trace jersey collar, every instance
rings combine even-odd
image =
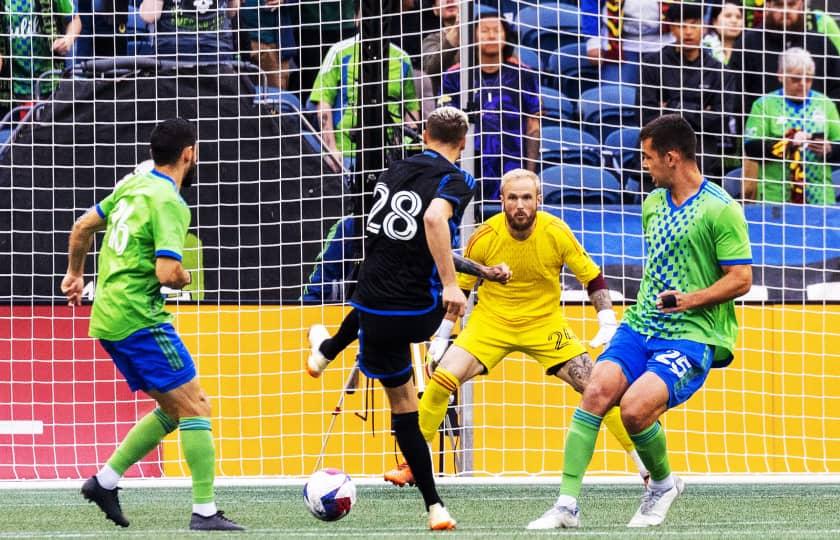
[[[169,176],[163,173],[162,173],[156,169],[152,169],[151,174],[160,178],[168,181],[172,183],[173,187],[177,189],[177,186],[174,180]]]
[[[687,199],[683,204],[679,206],[675,205],[672,199],[670,189],[666,190],[666,198],[669,206],[672,211],[677,211],[682,209],[690,205],[699,195],[705,188],[708,181],[705,177],[697,192]]]

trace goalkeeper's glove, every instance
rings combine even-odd
[[[597,316],[599,323],[599,330],[592,340],[590,341],[589,345],[594,348],[600,347],[608,344],[617,330],[619,324],[616,317],[615,312],[611,309],[605,309],[598,312]]]
[[[426,353],[426,368],[429,375],[434,371],[442,358],[449,344],[449,339],[455,322],[447,319],[443,319],[439,327],[432,338]]]

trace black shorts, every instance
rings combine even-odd
[[[439,308],[429,313],[421,315],[402,316],[375,314],[358,310],[360,327],[359,336],[359,368],[367,377],[380,380],[384,387],[399,387],[411,378],[412,370],[410,344],[427,340],[437,329],[445,312]]]

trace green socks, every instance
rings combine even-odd
[[[602,417],[590,413],[577,407],[573,415],[564,450],[564,466],[560,494],[576,498],[580,495],[582,481],[592,457],[602,421]]]
[[[179,424],[182,449],[191,473],[192,479],[193,502],[197,504],[210,503],[214,500],[215,451],[211,434],[211,426],[209,418],[203,417],[186,417],[181,419]]]
[[[666,448],[666,438],[663,429],[658,421],[653,423],[650,427],[637,434],[631,434],[630,436],[642,461],[649,471],[653,481],[660,481],[666,479],[670,475],[671,471]]]
[[[134,427],[130,430],[108,462],[108,466],[120,476],[132,465],[141,459],[158,445],[165,436],[177,428],[176,422],[160,409],[155,409],[137,422]]]

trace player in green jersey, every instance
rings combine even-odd
[[[643,203],[642,220],[648,255],[636,304],[630,307],[609,346],[599,358],[570,425],[564,452],[564,468],[560,496],[552,508],[528,526],[531,530],[580,526],[578,502],[582,479],[592,457],[603,415],[612,407],[620,404],[622,419],[651,478],[640,507],[627,526],[644,527],[661,524],[669,508],[684,487],[683,480],[671,474],[663,429],[657,419],[669,409],[682,404],[703,385],[710,368],[729,365],[738,331],[732,300],[748,291],[752,284],[751,253],[746,224],[741,207],[721,188],[703,178],[695,161],[696,136],[688,123],[678,115],[667,115],[649,122],[640,133],[644,166],[657,187]]]
[[[192,475],[193,507],[190,530],[244,530],[215,507],[214,496],[215,453],[211,433],[210,404],[198,381],[193,360],[171,324],[172,316],[164,310],[164,300],[160,292],[161,285],[179,289],[190,283],[190,276],[180,263],[191,212],[178,192],[192,183],[196,166],[196,134],[192,125],[182,118],[163,121],[151,132],[150,149],[155,168],[147,173],[136,173],[119,182],[112,193],[78,219],[70,235],[67,272],[60,286],[71,306],[80,304],[84,283],[84,262],[96,231],[105,231],[98,261],[99,270],[89,333],[100,341],[133,391],[142,390],[156,400],[159,407],[138,421],[100,471],[83,484],[82,493],[85,498],[96,503],[109,519],[124,528],[130,524],[122,513],[117,494],[117,483],[126,470],[156,447],[167,434],[179,428],[182,448]]]

